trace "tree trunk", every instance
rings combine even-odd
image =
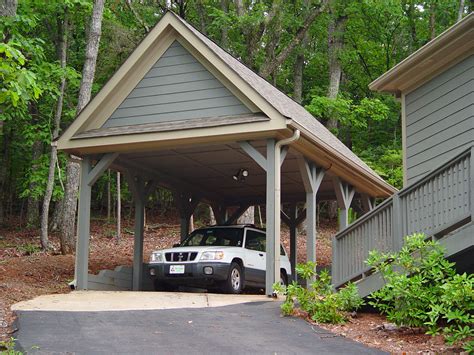
[[[238,224],[254,224],[255,222],[255,217],[254,219],[255,211],[255,207],[253,206],[251,206],[238,218],[237,223]]]
[[[436,5],[433,1],[430,6],[429,27],[430,35],[430,39],[433,40],[436,36]]]
[[[303,81],[304,61],[305,57],[304,59],[303,49],[302,51],[301,49],[296,58],[294,68],[294,82],[293,99],[297,102],[301,104],[302,103]]]
[[[10,165],[10,135],[13,133],[9,130],[6,124],[3,128],[2,157],[0,167],[0,225],[4,224],[6,212],[6,204],[8,193],[7,183],[8,179],[8,173]]]
[[[460,0],[459,5],[458,13],[457,22],[461,21],[463,17],[465,4],[465,0]]]
[[[209,223],[210,225],[214,225],[216,224],[216,220],[213,210],[211,206],[208,206],[209,212]]]
[[[34,182],[30,182],[29,186],[30,194],[27,200],[27,227],[37,227],[39,220],[40,213],[39,206],[39,198],[31,194],[37,187],[37,184]],[[32,148],[32,165],[31,170],[32,174],[35,174],[39,167],[38,161],[41,156],[43,146],[41,141],[34,141]]]
[[[339,54],[343,47],[343,38],[342,34],[345,26],[345,21],[339,17],[331,16],[328,27],[328,49],[329,71],[329,83],[327,97],[331,99],[336,99],[339,93],[342,71],[341,64],[339,58]],[[337,120],[330,117],[325,126],[330,130],[335,130],[338,126]]]
[[[108,174],[107,189],[107,220],[110,224],[111,216],[111,176],[110,170],[108,170]]]
[[[207,34],[206,21],[206,10],[202,0],[198,0],[196,5],[200,23],[200,32],[204,34],[205,35]]]
[[[64,199],[61,205],[64,211],[60,228],[60,236],[61,250],[66,254],[70,253],[75,250],[75,212],[77,208],[77,195],[80,177],[80,165],[76,162],[68,162],[66,170],[67,178]]]
[[[105,0],[95,0],[92,13],[92,17],[87,38],[85,61],[83,68],[82,78],[79,91],[79,95],[77,109],[77,115],[86,105],[90,99],[100,41],[102,20],[104,5]],[[70,160],[67,165],[67,180],[65,192],[65,202],[63,206],[63,213],[61,233],[62,237],[65,241],[70,240],[74,240],[75,232],[74,224],[76,216],[77,204],[77,196],[79,185],[79,176],[80,166],[76,161]]]
[[[306,34],[302,42],[297,54],[294,67],[294,82],[293,99],[297,102],[301,104],[303,96],[303,80],[304,64],[305,58],[304,51],[308,41],[308,37]],[[306,10],[309,6],[309,0],[305,0],[303,5]]]
[[[41,220],[41,231],[40,238],[42,249],[49,249],[48,230],[48,224],[50,203],[54,187],[55,177],[55,169],[57,157],[57,146],[54,141],[59,135],[60,124],[63,106],[64,95],[66,86],[66,78],[62,77],[60,85],[60,91],[56,108],[53,125],[53,129],[48,178],[43,204]],[[68,26],[67,11],[65,8],[64,21],[57,20],[60,30],[59,42],[57,46],[61,68],[65,69],[67,58],[67,48]],[[63,254],[71,251],[61,246],[61,250]]]
[[[16,15],[17,5],[17,0],[0,0],[0,16],[14,16]]]
[[[228,29],[226,25],[225,25],[221,27],[221,47],[224,47],[222,48],[227,49],[228,45]],[[228,0],[221,0],[220,3],[221,6],[221,10],[226,14],[228,14],[229,6]]]
[[[327,4],[327,0],[323,0],[319,6],[319,7],[310,10],[309,14],[304,21],[302,26],[298,30],[293,38],[280,52],[273,60],[267,59],[260,69],[259,73],[262,77],[266,78],[272,73],[286,60],[296,47],[300,45],[306,34],[312,24],[321,13],[326,10]]]
[[[126,4],[139,24],[142,26],[146,34],[147,33],[151,30],[150,29],[141,17],[136,11],[133,6],[131,0],[125,0]]]
[[[336,99],[339,93],[342,71],[341,64],[339,58],[339,54],[343,47],[343,36],[342,36],[345,24],[345,20],[342,18],[332,14],[328,26],[328,49],[329,71],[329,83],[327,97],[331,99]],[[329,218],[334,219],[337,217],[337,201],[329,201],[328,206],[328,212]],[[338,121],[334,118],[329,118],[326,124],[326,126],[329,130],[334,131],[338,129]]]
[[[120,172],[117,172],[117,234],[116,238],[117,244],[120,242],[121,236],[121,221],[122,217],[121,210],[121,185]]]
[[[244,15],[245,13],[244,7],[243,0],[235,0],[234,3],[235,3],[237,15],[240,17]]]

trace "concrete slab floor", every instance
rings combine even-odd
[[[12,306],[12,311],[60,311],[81,312],[104,311],[145,310],[159,310],[189,308],[198,308],[217,307],[254,302],[272,302],[274,300],[264,295],[235,295],[203,293],[163,292],[143,292],[121,291],[76,291],[66,294],[55,294],[39,296],[31,300],[20,302]]]

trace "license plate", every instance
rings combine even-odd
[[[172,274],[184,274],[185,272],[185,265],[171,265],[170,268],[169,273]]]

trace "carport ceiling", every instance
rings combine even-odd
[[[224,203],[228,205],[251,204],[264,203],[266,196],[266,173],[260,166],[241,149],[238,143],[227,143],[212,145],[185,147],[156,151],[127,153],[121,154],[114,164],[118,170],[137,172],[148,177],[157,179],[162,186],[179,190],[184,188],[206,200]],[[282,202],[305,201],[305,192],[298,165],[298,152],[290,149],[282,165],[281,186]],[[318,193],[318,199],[336,199],[331,178],[331,174],[327,173]],[[249,174],[244,181],[235,181],[232,176],[237,173],[241,169],[247,169]],[[252,141],[253,146],[265,157],[266,141]]]

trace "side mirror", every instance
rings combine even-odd
[[[179,243],[175,243],[174,245],[173,243],[173,248],[178,247],[180,247],[181,244]]]

